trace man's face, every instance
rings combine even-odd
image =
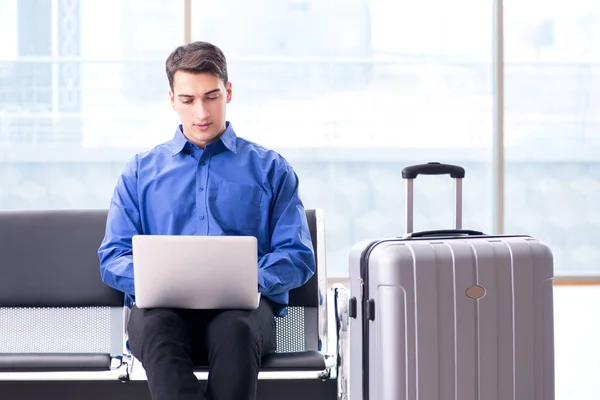
[[[172,106],[179,116],[183,129],[184,135],[192,142],[202,148],[217,139],[226,127],[226,104],[231,101],[232,90],[230,81],[225,85],[219,77],[209,73],[191,73],[177,70],[173,78],[173,90],[169,92]]]

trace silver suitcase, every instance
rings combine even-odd
[[[538,240],[524,235],[489,236],[476,231],[462,230],[461,224],[463,167],[430,162],[405,168],[402,172],[407,187],[406,214],[407,229],[404,237],[367,241],[356,244],[350,253],[349,336],[349,359],[344,374],[349,380],[349,393],[342,396],[355,400],[554,400],[553,259],[550,249]],[[455,230],[413,233],[413,182],[419,174],[436,175],[449,175],[455,179]]]

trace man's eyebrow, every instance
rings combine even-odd
[[[217,89],[214,89],[204,93],[205,96],[208,95],[219,92],[222,90],[219,88],[215,88]],[[195,97],[194,95],[186,94],[178,94],[178,97],[182,97],[191,98]]]

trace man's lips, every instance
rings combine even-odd
[[[212,123],[208,123],[204,124],[194,124],[194,125],[197,129],[201,131],[205,131],[210,127]]]

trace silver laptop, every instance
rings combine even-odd
[[[135,301],[138,308],[155,308],[159,307],[191,309],[256,309],[259,303],[258,282],[257,238],[248,236],[192,236],[158,235],[135,235],[132,240],[135,293]]]

